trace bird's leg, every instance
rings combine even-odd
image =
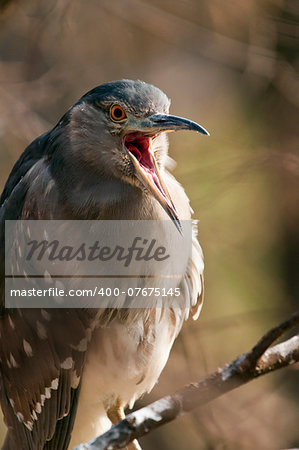
[[[113,425],[117,423],[125,418],[124,408],[121,403],[120,399],[117,399],[116,403],[113,406],[106,410],[107,415],[109,419],[112,423]],[[142,450],[136,438],[133,441],[129,443],[126,447],[127,450]]]

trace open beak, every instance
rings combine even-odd
[[[143,119],[134,120],[134,123],[128,124],[127,131],[123,139],[124,145],[134,165],[137,177],[140,181],[152,194],[157,200],[173,221],[179,232],[182,233],[182,227],[175,207],[159,170],[152,148],[152,137],[162,132],[168,132],[182,130],[192,130],[206,135],[210,135],[205,129],[196,123],[187,119],[170,115],[156,114]]]

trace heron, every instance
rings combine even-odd
[[[124,308],[89,310],[82,308],[68,309],[22,308],[10,309],[5,307],[4,230],[5,220],[87,219],[92,220],[160,220],[162,225],[167,218],[181,233],[181,220],[191,220],[192,212],[188,198],[179,182],[170,174],[167,132],[189,130],[208,135],[204,128],[191,120],[169,114],[170,100],[160,89],[142,81],[121,80],[103,84],[89,91],[66,112],[53,129],[36,138],[24,151],[10,173],[0,200],[1,269],[0,290],[0,364],[1,372],[0,397],[7,433],[3,448],[12,450],[67,449],[88,441],[108,429],[124,417],[124,410],[144,394],[150,392],[157,381],[167,361],[172,345],[187,317],[197,318],[203,302],[203,258],[195,224],[192,233],[192,255],[186,263],[182,277],[173,282],[184,291],[184,306],[180,308],[150,308],[128,309]],[[136,440],[129,448],[140,448]]]

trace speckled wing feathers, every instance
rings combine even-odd
[[[6,423],[9,431],[4,448],[17,449],[43,449],[46,441],[48,449],[65,449],[69,440],[76,410],[77,396],[85,353],[82,343],[90,338],[90,329],[93,319],[91,311],[77,310],[44,310],[38,309],[4,310],[4,225],[6,219],[33,218],[45,216],[46,211],[37,211],[28,201],[27,194],[26,173],[40,164],[39,178],[50,176],[42,173],[43,168],[41,163],[45,146],[46,135],[29,146],[15,166],[9,178],[1,198],[0,234],[1,240],[1,282],[0,286],[1,306],[0,328],[1,402]],[[59,426],[60,420],[64,421],[63,427]]]

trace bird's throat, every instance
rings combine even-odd
[[[151,138],[146,136],[131,135],[127,135],[124,139],[124,143],[127,149],[137,160],[139,164],[151,171],[154,169],[153,162],[153,158],[150,151]]]
[[[181,233],[181,227],[176,210],[157,164],[152,148],[152,138],[146,135],[138,134],[129,134],[124,137],[124,144],[130,156],[135,168],[136,176],[145,188],[149,190],[167,213]]]

